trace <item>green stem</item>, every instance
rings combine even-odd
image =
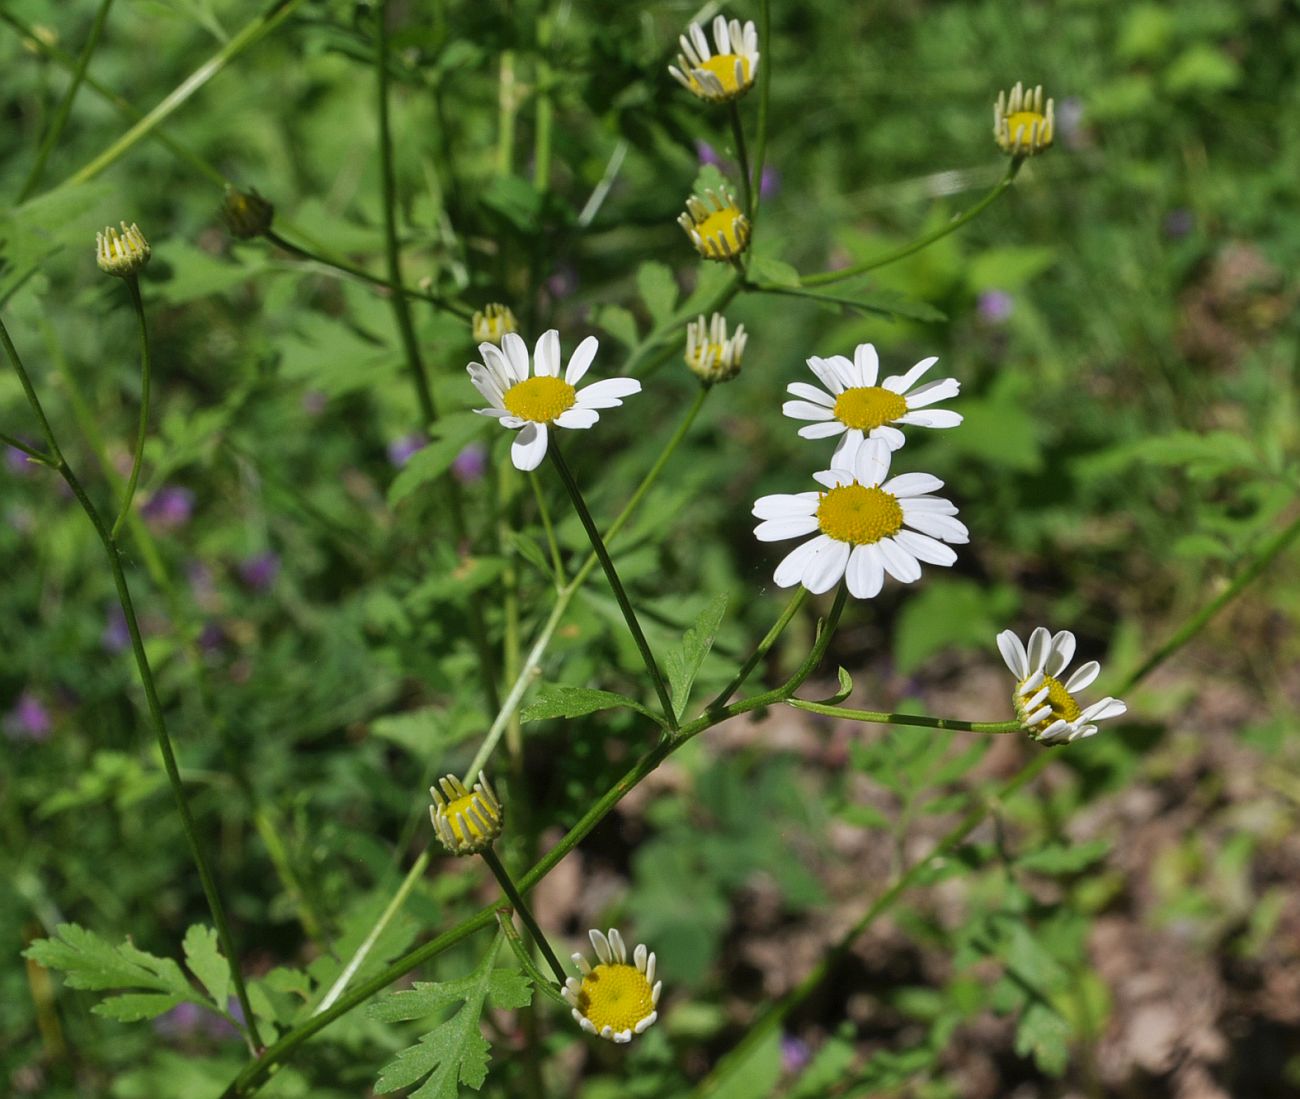
[[[54,468],[58,464],[54,458],[37,449],[6,433],[0,432],[0,442],[22,452],[38,463]]]
[[[904,246],[875,258],[838,270],[824,272],[803,277],[802,284],[806,286],[825,285],[846,279],[888,265],[913,254],[959,229],[977,217],[1011,187],[1023,161],[1023,157],[1012,157],[1006,173],[985,197],[968,210],[937,229]]]
[[[742,182],[743,199],[746,216],[752,221],[755,213],[754,196],[758,185],[751,180],[751,171],[740,113],[736,100],[731,100],[728,105],[732,131]]]
[[[499,67],[498,100],[498,138],[495,169],[497,176],[509,176],[513,170],[513,155],[518,98],[514,70],[515,53],[508,49],[501,52]]]
[[[774,54],[771,29],[770,0],[760,0],[759,37],[761,59],[758,80],[759,100],[753,171],[753,210],[750,216],[752,221],[756,219],[762,196],[762,174],[764,169],[767,144],[770,97],[770,79]]]
[[[518,915],[555,974],[557,982],[563,987],[566,981],[567,975],[545,936],[542,932],[522,895],[515,885],[508,872],[492,848],[488,847],[480,853],[482,858],[496,878],[503,892]]]
[[[113,164],[164,121],[199,90],[243,52],[277,27],[301,4],[304,0],[273,0],[259,15],[255,17],[114,143],[58,186],[73,186],[89,181]]]
[[[626,623],[652,680],[669,728],[674,732],[679,728],[668,688],[638,621],[616,569],[573,476],[561,454],[553,431],[548,448],[548,453],[568,492],[597,557],[605,572]]]
[[[538,193],[544,194],[549,188],[552,147],[554,108],[551,92],[552,71],[547,59],[550,55],[552,36],[552,15],[545,11],[537,21],[537,41],[535,89],[536,109],[534,143],[534,161],[533,184]]]
[[[130,513],[140,473],[144,448],[148,431],[151,389],[151,353],[146,319],[137,277],[133,274],[125,278],[138,321],[141,346],[141,403],[137,438],[130,472],[119,512],[109,532],[115,540],[123,523]]]
[[[512,910],[503,904],[496,912],[497,921],[501,931],[523,969],[539,990],[559,1006],[567,1011],[569,1006],[556,987],[554,981],[542,973],[537,967],[513,923]]]
[[[790,698],[788,705],[809,712],[856,721],[889,725],[899,725],[958,730],[991,734],[1008,734],[1022,732],[1023,728],[1018,721],[994,722],[973,722],[948,718],[936,718],[920,715],[859,710]]]
[[[299,258],[337,271],[372,285],[378,286],[409,298],[417,298],[464,319],[472,319],[473,310],[462,302],[419,290],[374,274],[341,258],[327,256],[292,243],[273,230],[269,230],[262,235],[269,242]]]
[[[742,686],[754,669],[775,643],[803,604],[809,594],[806,588],[800,586],[780,616],[733,678],[706,707],[706,712],[712,711],[725,704],[738,689]]]
[[[546,501],[539,479],[535,473],[529,472],[529,478],[542,522],[555,575],[557,585],[563,586],[566,580],[563,562]]]
[[[86,45],[76,61],[71,80],[39,148],[34,162],[19,194],[18,201],[19,206],[35,191],[50,155],[65,127],[77,94],[85,78],[88,65],[98,45],[113,0],[103,0],[98,10]]]
[[[127,626],[134,656],[166,773],[176,802],[182,825],[218,935],[221,947],[226,956],[239,1003],[243,1011],[250,1047],[256,1056],[262,1043],[238,962],[238,956],[217,886],[200,842],[182,782],[123,568],[119,549],[108,528],[64,458],[30,379],[5,325],[0,320],[0,339],[41,426],[58,470],[90,521],[103,546]]]

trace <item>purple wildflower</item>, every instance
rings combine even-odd
[[[241,580],[252,590],[262,592],[269,590],[275,584],[281,565],[280,557],[273,551],[268,550],[247,557],[240,564],[238,569]]]
[[[13,740],[45,741],[51,732],[53,722],[50,714],[43,702],[35,693],[25,689],[19,696],[14,706],[5,718],[3,724],[4,732]]]
[[[701,166],[711,165],[722,168],[725,163],[710,143],[698,138],[695,143],[698,158]]]
[[[15,476],[29,476],[33,471],[34,467],[27,454],[16,447],[5,446],[5,465]]]
[[[780,1040],[780,1051],[782,1071],[789,1075],[797,1074],[808,1064],[811,1058],[811,1050],[807,1043],[794,1035],[783,1034]]]
[[[476,482],[484,476],[487,466],[487,446],[480,442],[471,442],[464,447],[453,461],[451,467],[452,474],[460,482],[466,484]]]
[[[104,649],[111,653],[120,653],[130,646],[131,640],[126,618],[122,608],[116,604],[109,607],[106,616],[106,623],[101,635],[101,643]]]
[[[760,198],[766,199],[774,196],[780,191],[782,183],[781,174],[778,169],[771,165],[765,165],[761,174],[760,189]]]
[[[192,515],[195,497],[190,489],[173,485],[164,485],[145,502],[141,509],[141,515],[154,531],[168,531],[177,529],[187,524]]]
[[[1005,323],[1010,317],[1014,309],[1014,299],[1009,293],[999,290],[985,290],[978,295],[977,308],[980,318],[987,323],[993,325],[999,325]]]
[[[420,432],[415,432],[401,437],[390,442],[387,448],[387,452],[390,463],[396,468],[403,468],[414,454],[425,447],[428,442],[427,436]]]
[[[1195,219],[1192,211],[1186,208],[1178,208],[1169,212],[1165,217],[1163,223],[1164,234],[1171,239],[1182,239],[1191,233],[1195,226]]]

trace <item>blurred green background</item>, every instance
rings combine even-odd
[[[620,546],[619,567],[661,651],[719,591],[731,604],[701,684],[717,688],[784,605],[770,578],[781,551],[753,540],[750,503],[763,493],[804,491],[831,447],[799,440],[779,405],[807,358],[874,341],[889,373],[931,354],[962,384],[960,429],[911,436],[895,467],[939,474],[973,534],[954,569],[847,611],[831,657],[855,676],[854,704],[984,720],[1008,718],[1010,684],[992,642],[999,629],[1071,628],[1112,687],[1228,582],[1295,510],[1300,161],[1300,12],[1283,0],[1035,3],[775,2],[767,176],[754,251],[809,273],[876,255],[942,223],[992,188],[1006,167],[991,139],[991,102],[1016,80],[1043,84],[1056,103],[1057,143],[972,225],[876,275],[870,288],[939,311],[926,321],[744,294],[727,311],[751,333],[742,376],[717,389]],[[93,180],[66,183],[130,127],[112,96],[146,112],[265,10],[249,0],[116,0],[61,139],[35,181],[31,166],[70,76],[99,4],[3,0],[0,11],[6,151],[0,162],[0,307],[70,459],[99,502],[128,467],[138,401],[138,344],[126,290],[94,266],[95,230],[137,220],[154,247],[142,284],[154,340],[156,403],[127,565],[190,794],[223,885],[248,974],[262,979],[282,1026],[330,984],[427,839],[425,786],[466,765],[489,721],[465,624],[467,593],[481,591],[494,640],[504,636],[504,579],[514,575],[525,647],[553,601],[532,494],[507,472],[505,433],[459,415],[479,403],[463,368],[477,354],[465,321],[415,303],[419,341],[456,444],[471,540],[459,546],[431,481],[392,486],[424,435],[386,295],[259,241],[234,244],[217,219],[223,178],[266,195],[288,240],[383,270],[371,6],[309,0]],[[1300,1090],[1300,784],[1295,733],[1300,572],[1292,552],[1131,697],[1127,719],[1071,749],[871,931],[787,1025],[738,1095],[1284,1097]],[[736,175],[726,115],[691,99],[666,75],[678,34],[701,10],[685,4],[412,2],[391,2],[393,107],[404,275],[471,304],[511,303],[528,338],[556,326],[567,353],[589,331],[602,339],[593,377],[619,374],[631,344],[664,330],[691,293],[716,284],[674,222],[701,171]],[[549,1086],[582,1096],[681,1096],[970,801],[1040,750],[1026,741],[856,726],[784,711],[718,728],[679,754],[617,810],[538,892],[538,917],[566,950],[611,920],[658,951],[666,989],[661,1024],[614,1057],[556,1013],[540,1012]],[[14,1095],[217,1095],[241,1065],[241,1045],[226,1028],[192,1014],[127,1025],[89,1014],[97,998],[20,959],[22,947],[68,920],[168,957],[206,912],[154,747],[109,576],[88,523],[54,476],[9,451],[0,475],[0,798],[9,899],[0,909],[0,1085]],[[522,755],[500,777],[518,811],[504,857],[521,866],[546,849],[652,740],[634,714],[526,724]],[[661,364],[638,363],[646,391],[566,448],[596,514],[606,524],[659,453],[697,387],[673,349]],[[635,651],[598,576],[571,611],[543,663],[543,681],[648,693]],[[267,1094],[365,1095],[379,1067],[418,1033],[353,1015],[331,1027],[277,1076]],[[389,959],[494,895],[479,866],[436,858],[383,945]],[[490,1095],[520,1095],[526,1012],[496,1017]],[[13,373],[0,371],[0,431],[39,439]],[[538,88],[555,108],[547,188],[535,186]],[[766,672],[773,681],[808,650],[813,620],[797,620]],[[576,559],[584,534],[543,468],[562,543]],[[423,972],[437,980],[468,971],[486,942],[473,940]],[[740,103],[752,138],[758,97]]]

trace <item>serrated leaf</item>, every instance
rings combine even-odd
[[[414,492],[445,473],[462,449],[485,430],[487,420],[472,411],[446,415],[430,428],[432,439],[429,444],[413,454],[391,484],[388,491],[389,507],[395,507]]]
[[[551,718],[580,716],[606,709],[618,707],[631,708],[658,721],[659,717],[636,700],[611,692],[601,690],[561,685],[552,685],[543,689],[541,696],[523,709],[519,717],[523,723]]]
[[[655,324],[662,325],[672,316],[679,292],[678,286],[670,268],[661,263],[650,261],[642,264],[638,269],[636,279],[639,294]]]
[[[542,575],[550,579],[554,579],[554,574],[551,563],[542,549],[534,539],[518,531],[508,530],[506,534],[507,541],[518,553],[536,567]]]
[[[1062,1075],[1068,1062],[1070,1028],[1065,1019],[1048,1005],[1040,1000],[1034,1000],[1028,1004],[1022,1015],[1016,1032],[1015,1051],[1022,1056],[1032,1055],[1038,1067],[1044,1072],[1057,1078]]]
[[[203,925],[191,925],[182,943],[187,965],[208,992],[218,1009],[224,1011],[228,1003],[230,979],[230,967],[220,952],[219,941],[215,930]]]
[[[178,964],[170,959],[157,957],[140,950],[128,942],[115,947],[95,934],[75,924],[61,924],[56,929],[56,938],[33,941],[23,955],[48,968],[63,972],[69,987],[92,990],[141,988],[172,993],[182,997],[190,996],[191,988]]]
[[[1109,854],[1111,844],[1105,840],[1098,840],[1074,845],[1064,844],[1052,844],[1031,853],[1019,859],[1017,865],[1022,869],[1048,874],[1059,874],[1076,873]]]
[[[187,997],[183,995],[164,993],[128,993],[107,998],[90,1008],[92,1013],[121,1022],[132,1022],[154,1018],[165,1013],[185,1001]]]
[[[493,969],[502,940],[499,935],[476,969],[467,977],[448,982],[417,983],[413,989],[393,994],[367,1007],[370,1017],[389,1022],[421,1018],[460,1002],[462,1006],[443,1023],[421,1036],[418,1043],[403,1050],[382,1069],[374,1090],[381,1094],[417,1083],[422,1077],[428,1077],[409,1099],[458,1099],[460,1084],[478,1090],[486,1079],[491,1050],[479,1027],[486,999],[491,998],[497,1007],[514,1008],[525,1006],[531,999],[531,985],[519,971]]]
[[[726,608],[728,598],[724,593],[714,597],[701,612],[692,626],[685,632],[680,648],[670,651],[665,658],[665,669],[669,683],[671,698],[675,716],[680,718],[685,710],[693,684],[703,661],[711,649]]]
[[[615,305],[604,305],[595,311],[593,318],[595,324],[627,347],[631,347],[638,342],[638,331],[635,317],[627,308]]]

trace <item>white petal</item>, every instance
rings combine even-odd
[[[932,475],[918,472],[912,472],[899,475],[891,479],[886,483],[881,485],[882,489],[900,498],[918,496],[930,493],[943,486],[943,482]]]
[[[908,412],[898,418],[893,422],[936,429],[952,428],[962,424],[963,416],[956,412],[945,409],[922,409],[912,412]]]
[[[832,455],[831,464],[833,468],[852,469],[858,451],[865,440],[863,433],[858,429],[847,429],[843,434]]]
[[[923,494],[919,496],[911,496],[900,500],[905,516],[920,512],[936,514],[953,515],[958,514],[958,508],[949,500],[936,496]]]
[[[806,360],[808,366],[831,394],[837,396],[845,390],[846,386],[833,366],[823,358],[814,356]]]
[[[1058,678],[1071,661],[1076,650],[1076,639],[1072,632],[1063,630],[1057,632],[1052,638],[1049,658],[1046,668],[1047,673]]]
[[[948,515],[927,512],[915,513],[904,507],[904,521],[907,526],[933,538],[955,544],[966,544],[969,540],[969,532],[965,525]]]
[[[918,387],[907,394],[906,403],[909,410],[915,410],[955,396],[960,392],[960,384],[954,377],[930,382]]]
[[[598,340],[593,336],[587,336],[578,346],[572,354],[566,368],[565,375],[565,381],[571,385],[576,385],[586,373],[594,359],[598,346]]]
[[[865,439],[855,455],[853,467],[854,474],[859,483],[869,486],[879,485],[888,476],[891,459],[891,451],[885,441],[874,439]]]
[[[787,588],[799,583],[807,563],[815,557],[820,546],[831,541],[827,536],[821,535],[797,546],[778,565],[774,574],[774,581],[778,587]]]
[[[827,408],[834,407],[835,399],[814,386],[803,382],[792,382],[787,387],[787,391],[791,394]]]
[[[931,357],[922,360],[917,363],[904,374],[900,376],[890,376],[882,383],[884,388],[896,393],[905,394],[915,382],[937,363],[938,357]]]
[[[619,377],[596,382],[576,392],[578,407],[602,409],[616,407],[622,404],[622,398],[639,393],[641,389],[641,383],[635,379]]]
[[[898,451],[905,444],[905,437],[902,431],[887,425],[882,425],[871,430],[870,437],[884,441],[891,451]]]
[[[1065,685],[1067,692],[1074,693],[1085,689],[1095,681],[1100,672],[1100,664],[1095,660],[1086,663],[1077,668]]]
[[[598,413],[593,409],[578,406],[568,409],[553,421],[555,426],[567,429],[590,429],[599,419]]]
[[[602,963],[609,964],[613,961],[609,942],[604,933],[597,929],[590,929],[589,937],[597,956]]]
[[[798,430],[799,437],[808,438],[825,438],[845,433],[846,427],[839,421],[834,419],[823,422],[813,423]]]
[[[821,594],[831,589],[843,578],[852,547],[846,542],[826,538],[824,543],[813,558],[805,565],[802,581],[804,587],[814,594]]]
[[[636,968],[643,974],[646,972],[647,956],[647,949],[644,944],[638,944],[634,952],[633,957]]]
[[[912,555],[891,538],[886,538],[874,544],[879,548],[885,570],[901,582],[910,583],[920,579],[922,572],[919,563]]]
[[[491,408],[477,408],[472,410],[476,413],[501,420],[509,418],[513,419],[513,415],[503,408],[489,407]]]
[[[1060,738],[1066,735],[1071,731],[1072,727],[1070,723],[1062,719],[1059,719],[1050,725],[1041,733],[1036,737],[1042,742],[1049,742]]]
[[[834,413],[825,406],[808,401],[797,400],[784,402],[781,409],[784,416],[794,419],[817,421],[824,421],[833,419]]]
[[[479,350],[485,367],[496,379],[501,389],[506,390],[524,378],[515,376],[511,363],[496,345],[487,343],[479,344]]]
[[[1044,669],[1046,660],[1050,652],[1051,636],[1047,628],[1039,626],[1031,633],[1027,648],[1029,666],[1033,671]]]
[[[1031,671],[1021,684],[1022,697],[1036,691],[1045,681],[1045,674],[1041,668],[1036,670]]]
[[[854,475],[851,469],[836,466],[829,470],[813,473],[814,480],[828,488],[833,488],[853,483]]]
[[[1127,712],[1127,705],[1122,701],[1112,697],[1108,697],[1084,709],[1078,720],[1080,723],[1100,721],[1119,716]]]
[[[778,519],[796,516],[805,516],[814,514],[818,505],[818,492],[807,492],[799,494],[774,494],[765,496],[755,501],[752,512],[755,517],[762,519]]]
[[[819,525],[817,518],[811,515],[766,520],[755,528],[754,534],[758,540],[767,542],[783,540],[808,534],[818,529]]]
[[[516,430],[522,428],[528,422],[517,416],[509,415],[500,419],[499,422],[503,427]]]
[[[855,374],[857,379],[856,384],[865,387],[874,387],[877,383],[879,364],[878,356],[873,344],[865,343],[857,346],[854,355]]]
[[[855,547],[850,557],[846,572],[846,579],[850,593],[857,599],[870,599],[878,595],[883,585],[884,577],[883,565],[879,554],[872,545],[860,545]]]
[[[645,970],[644,970],[647,982],[653,984],[655,983],[656,963],[656,956],[654,952],[650,952],[647,959]],[[657,1004],[657,992],[654,1000]]]
[[[843,355],[836,355],[824,360],[843,384],[845,388],[851,388],[856,386],[857,372],[852,361]]]
[[[525,424],[516,437],[511,448],[511,456],[514,466],[521,471],[530,471],[536,469],[544,458],[547,450],[548,434],[546,425],[530,422]]]
[[[616,928],[611,928],[608,934],[608,938],[610,943],[614,958],[619,964],[626,964],[627,956],[626,946],[620,932]]]
[[[930,564],[945,566],[950,566],[956,561],[957,555],[950,547],[937,540],[926,535],[905,530],[901,530],[892,536],[895,542],[920,561]]]
[[[1028,673],[1028,667],[1027,656],[1023,644],[1015,633],[1009,629],[1003,631],[997,635],[997,645],[1006,665],[1018,682],[1024,679]]]
[[[550,329],[542,334],[537,341],[534,350],[533,363],[534,375],[558,377],[560,364],[560,346],[558,330]]]
[[[529,357],[526,345],[518,333],[506,333],[502,338],[501,347],[510,375],[516,382],[524,380],[529,376]]]

